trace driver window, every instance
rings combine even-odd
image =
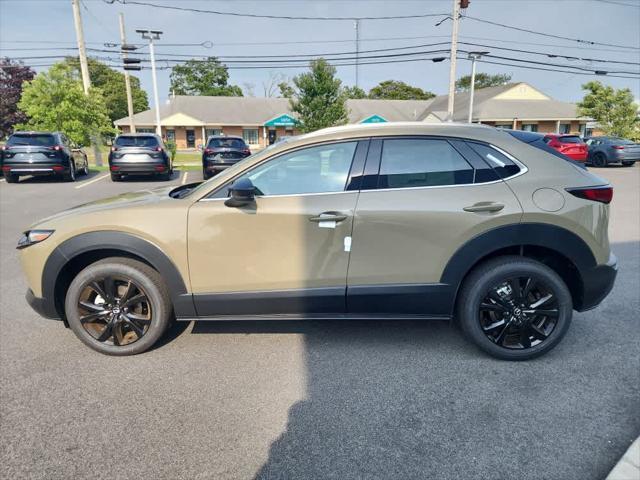
[[[256,188],[256,195],[263,196],[340,192],[344,190],[356,147],[358,142],[330,144],[301,149],[278,157],[261,165],[244,175],[235,179],[249,178]]]

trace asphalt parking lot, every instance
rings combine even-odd
[[[207,323],[174,327],[165,342],[147,354],[124,358],[106,357],[88,349],[58,322],[41,319],[24,302],[25,285],[14,248],[20,232],[36,220],[71,206],[119,193],[162,185],[144,180],[113,183],[101,172],[71,184],[33,178],[12,186],[0,180],[0,478],[299,479],[395,479],[424,478],[453,479],[603,479],[640,431],[640,164],[632,168],[592,169],[615,185],[610,234],[621,268],[613,292],[598,309],[577,315],[564,341],[547,356],[531,362],[509,363],[488,358],[465,341],[447,322],[329,322]],[[200,173],[191,171],[186,181],[200,180]],[[172,183],[185,182],[184,173],[177,173]]]

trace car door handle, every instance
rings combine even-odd
[[[495,202],[479,202],[475,204],[470,206],[468,206],[463,208],[464,211],[471,212],[496,212],[502,210],[505,206],[504,204]]]
[[[309,221],[318,223],[321,222],[334,222],[338,223],[344,221],[349,217],[347,215],[337,212],[324,212],[317,216],[311,217],[310,216]]]

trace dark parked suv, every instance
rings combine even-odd
[[[173,172],[172,162],[159,135],[145,133],[125,134],[116,137],[109,156],[109,164],[112,181],[120,181],[124,175],[158,175],[164,180],[169,180]]]
[[[610,164],[621,164],[626,167],[631,166],[636,162],[640,160],[640,145],[629,140],[616,137],[608,137],[603,136],[599,137],[590,137],[585,139],[588,149],[588,155],[587,162],[596,167],[604,167]]]
[[[0,162],[7,183],[17,183],[20,176],[45,175],[54,175],[62,178],[67,181],[75,181],[77,173],[88,174],[88,163],[86,154],[78,147],[71,144],[67,137],[61,132],[16,132],[10,136],[6,144],[0,147]]]
[[[233,165],[239,161],[251,155],[250,149],[241,137],[223,136],[210,136],[202,155],[203,173],[203,177],[205,180],[211,177],[217,173]]]

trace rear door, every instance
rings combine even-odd
[[[440,284],[443,270],[456,250],[476,235],[501,225],[520,222],[522,210],[515,196],[498,175],[516,175],[521,169],[501,152],[482,145],[439,137],[393,137],[372,140],[366,166],[366,172],[356,211],[347,283],[347,309],[350,314],[381,314],[390,313],[448,315],[450,311],[444,299],[451,295],[450,286]],[[481,155],[495,162],[496,169],[490,167]]]

